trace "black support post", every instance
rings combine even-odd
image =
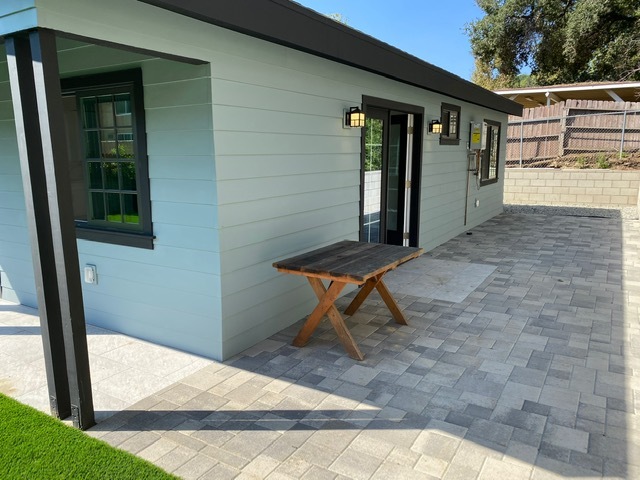
[[[42,292],[54,292],[51,283],[55,285],[56,297],[43,295],[51,311],[58,311],[60,315],[72,418],[76,427],[86,429],[95,424],[91,386],[83,302],[68,167],[67,143],[55,38],[55,32],[39,29],[29,33],[28,39],[17,36],[8,40],[7,52],[9,64],[12,94],[17,90],[22,100],[14,100],[22,169],[29,168],[29,188],[34,199],[46,196],[48,209],[44,214],[34,206],[29,213],[29,223],[37,226],[30,238],[37,236],[38,245],[44,244],[47,250],[38,250],[38,258],[43,275],[36,279]],[[52,356],[52,364],[46,368],[55,370],[61,356],[57,351]],[[59,338],[51,339],[49,330],[48,348],[54,352],[53,341],[59,342]],[[48,219],[48,236],[45,228],[38,230],[37,225],[47,223],[42,217]],[[39,177],[36,183],[33,179],[34,172]],[[11,56],[9,44],[14,46]],[[53,274],[50,268],[53,261]]]
[[[51,413],[58,418],[68,418],[71,414],[71,408],[58,289],[50,220],[40,132],[34,86],[29,39],[25,37],[8,37],[5,42],[18,144],[29,234],[34,270],[49,393]]]

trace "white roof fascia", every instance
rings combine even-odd
[[[555,87],[551,86],[547,87],[534,87],[525,89],[496,90],[493,92],[502,95],[511,95],[530,94],[552,92],[584,91],[595,90],[609,90],[613,88],[640,88],[640,82],[635,82],[631,83],[611,83],[596,85],[588,85],[568,87],[569,86],[561,86]]]

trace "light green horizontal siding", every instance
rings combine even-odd
[[[82,284],[88,322],[211,357],[221,358],[221,318],[219,245],[213,148],[211,93],[208,65],[192,66],[68,40],[59,40],[58,45],[62,77],[141,67],[143,72],[153,222],[156,239],[153,251],[82,240],[78,241],[81,268],[85,264],[96,264],[98,276],[97,285]],[[2,274],[3,296],[33,306],[35,301],[34,285],[13,119],[4,110],[0,126],[0,270]],[[0,64],[0,103],[10,107],[6,63]]]
[[[30,29],[37,26],[37,13],[35,7],[35,0],[3,0],[0,3],[0,35],[4,35]]]
[[[304,278],[281,275],[272,271],[272,261],[345,238],[357,238],[359,225],[360,167],[360,131],[341,128],[344,108],[360,104],[363,94],[425,107],[425,123],[440,116],[441,102],[460,103],[452,99],[399,84],[390,80],[262,42],[226,32],[220,32],[212,65],[215,143],[221,235],[223,331],[225,357],[251,344],[309,313],[316,300]],[[438,137],[424,133],[421,203],[421,245],[428,246],[443,242],[500,211],[502,206],[485,199],[498,197],[499,183],[494,190],[484,186],[476,195],[481,197],[481,208],[469,209],[467,226],[463,225],[467,163],[466,140],[469,120],[491,118],[491,112],[463,103],[460,146],[439,146]],[[475,198],[470,188],[469,203]]]
[[[151,162],[151,192],[160,232],[167,232],[153,256],[141,255],[137,261],[179,268],[172,255],[184,260],[184,269],[208,274],[210,268],[218,273],[221,302],[218,317],[222,356],[228,357],[308,314],[316,299],[303,278],[278,274],[270,265],[275,260],[339,240],[357,238],[359,225],[360,167],[360,130],[341,128],[343,109],[361,103],[362,94],[425,107],[425,124],[440,116],[440,104],[446,102],[462,106],[460,146],[440,146],[436,136],[424,134],[420,227],[420,243],[428,249],[501,212],[502,182],[466,194],[468,121],[488,118],[503,122],[506,131],[506,116],[326,60],[216,27],[132,0],[65,0],[66,10],[60,12],[57,0],[40,0],[40,17],[43,26],[195,58],[209,62],[212,68],[194,67],[187,76],[184,69],[162,69],[163,62],[138,58],[145,70]],[[206,235],[197,233],[186,249],[173,246],[179,239],[168,225],[207,228],[220,237],[207,246],[218,251],[196,250],[206,244]],[[465,198],[470,206],[475,198],[480,198],[480,207],[469,208],[466,227],[464,223]],[[215,162],[202,169],[202,159],[215,155]],[[186,213],[172,224],[171,218],[184,207]],[[138,60],[129,54],[122,57],[128,65]],[[196,262],[201,254],[208,267],[197,267]],[[202,105],[212,105],[212,119]],[[209,130],[213,129],[212,142],[206,142]],[[126,17],[117,13],[126,9]]]
[[[5,53],[4,46],[0,46],[0,282],[3,298],[12,301],[22,301],[28,305],[34,305],[35,299],[34,279],[26,220],[22,182],[17,154],[17,146]],[[3,28],[2,17],[27,2],[4,2],[0,8],[0,28]]]

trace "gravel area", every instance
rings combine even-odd
[[[560,216],[574,216],[589,217],[612,218],[619,218],[627,220],[638,220],[638,207],[599,206],[579,204],[563,205],[540,205],[518,204],[504,204],[504,213],[509,214],[536,214]]]

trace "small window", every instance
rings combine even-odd
[[[441,107],[441,112],[442,130],[440,138],[440,145],[459,145],[459,136],[460,114],[461,110],[459,106],[443,103]]]
[[[62,81],[69,152],[69,163],[76,230],[78,238],[153,249],[151,215],[141,74],[140,70],[128,71],[66,79]]]
[[[497,182],[498,178],[499,156],[500,132],[501,124],[493,121],[485,120],[487,126],[486,137],[486,147],[482,154],[481,167],[481,185],[485,185]]]

